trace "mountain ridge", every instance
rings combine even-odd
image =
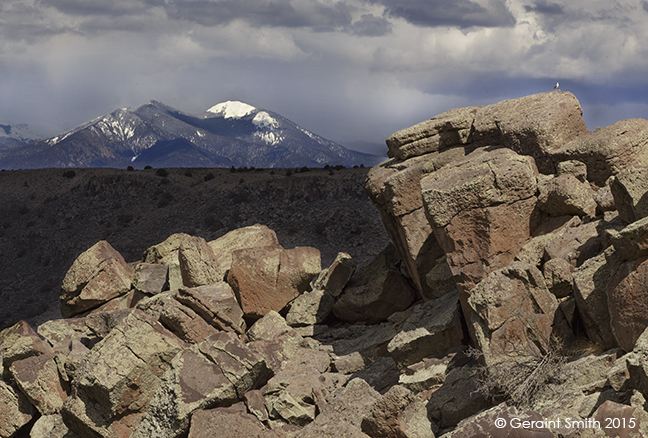
[[[313,133],[276,113],[236,101],[222,102],[197,115],[183,112],[158,101],[153,100],[134,108],[121,108],[91,120],[65,133],[6,150],[0,150],[0,169],[60,167],[110,167],[125,168],[129,166],[140,168],[161,163],[168,167],[190,167],[194,166],[284,168],[291,167],[337,165],[352,166],[361,164],[371,166],[383,161],[383,157],[353,151]],[[169,156],[163,157],[158,146],[156,153],[141,154],[162,141]]]

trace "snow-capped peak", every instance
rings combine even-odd
[[[227,101],[218,104],[208,109],[207,112],[213,113],[218,115],[222,115],[225,119],[234,118],[241,118],[257,110],[255,107],[239,101]]]

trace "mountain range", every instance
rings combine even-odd
[[[243,102],[229,101],[217,104],[198,115],[183,112],[157,101],[150,101],[134,109],[128,108],[118,109],[59,135],[35,141],[27,137],[8,136],[5,143],[0,142],[0,169],[8,169],[88,167],[138,168],[151,167],[245,167],[269,168],[316,167],[341,165],[346,166],[362,165],[371,166],[383,161],[384,157],[353,151],[315,134],[274,112],[256,108]],[[0,125],[4,132],[16,132],[12,126]]]

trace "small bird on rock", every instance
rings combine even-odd
[[[559,82],[556,82],[555,87],[554,85],[554,89],[558,89],[559,87]]]

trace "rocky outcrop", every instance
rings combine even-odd
[[[0,332],[0,436],[105,437],[194,437],[212,435],[298,437],[461,437],[465,436],[550,437],[644,436],[648,417],[648,343],[646,223],[642,208],[648,189],[642,181],[645,168],[632,166],[642,161],[641,123],[631,121],[585,134],[578,104],[569,93],[552,92],[482,107],[458,108],[395,134],[388,141],[392,159],[372,169],[365,187],[381,213],[394,244],[358,269],[350,256],[340,253],[331,266],[321,270],[319,252],[312,247],[283,248],[272,231],[260,225],[231,232],[211,243],[190,235],[175,235],[146,251],[143,262],[130,264],[119,293],[102,276],[120,257],[109,250],[85,252],[68,275],[79,292],[92,283],[94,301],[80,299],[77,318],[46,322],[35,332],[23,322]],[[588,428],[584,425],[614,417],[629,427]],[[614,133],[617,150],[607,149],[602,140]],[[520,428],[515,422],[562,419]],[[62,305],[76,305],[74,293]]]

